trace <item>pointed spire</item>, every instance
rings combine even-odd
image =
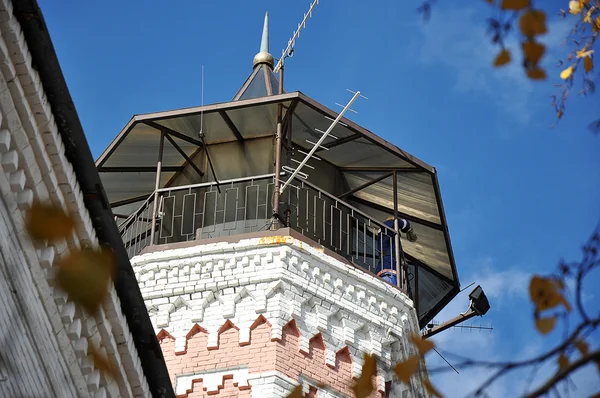
[[[265,15],[262,36],[261,44],[260,48],[260,52],[264,52],[269,53],[269,32],[268,11],[267,11]]]
[[[274,60],[273,56],[269,52],[269,47],[268,24],[268,11],[265,15],[261,41],[260,52],[255,56],[253,61],[254,67],[260,64],[267,64],[272,69],[274,65]]]

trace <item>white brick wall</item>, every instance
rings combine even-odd
[[[252,324],[261,313],[272,325],[272,338],[280,338],[283,326],[293,319],[300,331],[300,349],[308,352],[310,339],[320,332],[325,343],[327,363],[335,365],[335,354],[344,347],[349,346],[356,376],[360,375],[362,364],[362,351],[374,354],[381,358],[381,366],[388,380],[392,378],[391,366],[415,352],[412,344],[407,344],[409,334],[418,332],[417,318],[411,300],[395,288],[377,278],[357,270],[296,239],[289,237],[243,239],[237,243],[215,243],[186,248],[152,252],[134,257],[132,263],[156,331],[165,330],[175,338],[176,352],[185,351],[186,335],[196,323],[208,331],[208,347],[216,345],[219,330],[228,319],[239,328],[240,342],[246,342]]]
[[[65,158],[64,147],[37,72],[31,67],[31,58],[20,27],[12,12],[12,3],[8,0],[0,0],[0,191],[2,199],[0,206],[0,271],[5,280],[0,286],[0,303],[3,314],[8,314],[0,322],[2,327],[0,355],[0,396],[121,397],[148,396],[148,387],[113,285],[101,310],[95,318],[90,318],[63,293],[53,288],[53,260],[83,246],[98,247],[98,242],[71,164]],[[34,246],[25,231],[24,216],[34,199],[45,201],[49,200],[74,214],[77,222],[76,232],[70,239],[52,244]],[[88,359],[88,345],[92,343],[103,348],[117,370],[116,380],[107,379],[97,371]],[[13,365],[11,369],[6,369],[6,363]]]

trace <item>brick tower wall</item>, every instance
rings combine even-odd
[[[356,378],[361,374],[364,352],[379,357],[377,375],[372,378],[375,390],[371,397],[384,397],[386,382],[393,380],[392,364],[414,353],[407,341],[410,334],[418,331],[416,315],[409,299],[395,288],[373,276],[358,270],[293,237],[269,237],[244,239],[234,243],[220,243],[150,252],[133,258],[132,262],[171,375],[178,397],[285,397],[299,383],[307,394],[320,397],[352,396],[350,388]],[[414,384],[403,388],[389,396],[425,396]]]

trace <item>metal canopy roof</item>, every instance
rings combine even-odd
[[[314,142],[321,136],[315,129],[325,130],[338,114],[299,92],[270,95],[247,99],[240,98],[257,74],[266,72],[259,65],[237,95],[238,100],[210,105],[134,116],[96,162],[106,191],[115,213],[129,214],[154,191],[160,129],[165,127],[180,149],[166,142],[162,166],[167,178],[161,180],[161,189],[187,163],[181,152],[190,158],[202,149],[198,134],[202,112],[204,139],[207,147],[228,142],[246,142],[258,138],[273,137],[276,129],[276,113],[279,102],[284,106],[285,118],[292,114],[292,136],[295,147],[310,147],[306,140]],[[398,208],[401,216],[411,221],[419,237],[415,244],[403,239],[403,248],[412,262],[425,269],[420,284],[428,283],[432,287],[423,296],[431,295],[430,300],[422,300],[419,306],[423,312],[432,314],[429,319],[445,306],[459,291],[459,283],[435,169],[344,117],[331,133],[335,138],[327,139],[316,155],[340,170],[349,190],[344,199],[356,207],[383,220],[394,211],[391,169],[397,171],[398,189]],[[357,189],[375,180],[376,182],[362,189]]]

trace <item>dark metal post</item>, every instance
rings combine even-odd
[[[416,264],[414,264],[414,281],[415,281],[414,285],[413,298],[415,309],[418,314],[419,308],[419,293],[418,289],[419,285],[419,266]]]
[[[160,189],[160,181],[164,147],[165,134],[164,130],[161,130],[160,142],[159,147],[159,152],[157,164],[157,170],[155,186],[154,197],[153,209],[151,225],[150,242],[150,246],[154,245],[154,239],[156,223],[157,214],[158,198],[158,189]]]
[[[277,225],[280,219],[279,209],[280,193],[281,179],[280,181],[281,164],[282,130],[282,119],[283,107],[282,103],[279,103],[277,109],[276,145],[275,156],[275,171],[274,169],[275,178],[273,202],[273,229],[278,229]],[[279,75],[279,94],[283,93],[283,62]]]
[[[399,287],[403,290],[405,290],[404,281],[405,283],[404,273],[401,264],[400,232],[399,231],[398,208],[397,178],[396,170],[392,172],[393,183],[393,190],[394,212],[394,229],[395,233],[394,237],[395,241],[395,259],[396,263],[397,285]]]

